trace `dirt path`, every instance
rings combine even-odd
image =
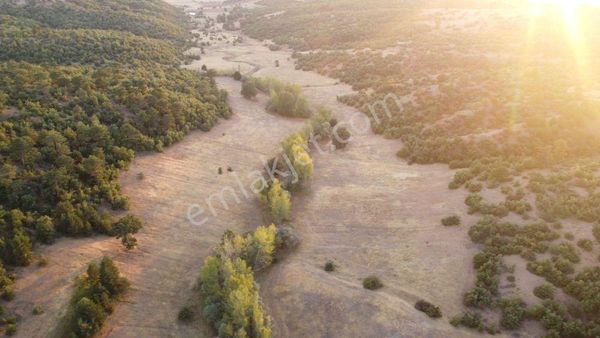
[[[454,173],[444,165],[411,166],[394,156],[401,143],[374,135],[369,129],[355,137],[347,149],[330,154],[313,154],[316,163],[315,176],[310,189],[294,199],[294,223],[301,234],[303,242],[298,250],[285,260],[259,276],[262,297],[274,322],[274,337],[462,337],[479,336],[477,332],[453,328],[447,319],[463,311],[462,296],[470,287],[475,279],[471,261],[476,250],[467,235],[467,227],[446,228],[440,225],[440,219],[453,214],[465,214],[465,191],[450,191],[447,186]],[[336,97],[352,92],[349,86],[337,84],[336,80],[313,73],[296,70],[289,51],[271,51],[259,42],[246,38],[244,43],[234,47],[223,44],[212,47],[214,52],[228,55],[226,62],[200,61],[195,67],[205,63],[209,68],[222,69],[237,61],[260,66],[260,70],[251,73],[255,76],[271,76],[301,85],[312,106],[325,105],[331,108],[339,121],[355,121],[359,128],[362,114],[336,101]],[[413,308],[418,299],[425,299],[441,307],[445,319],[432,320]],[[376,274],[386,286],[376,293],[362,288],[362,278]],[[330,258],[340,266],[335,273],[326,273],[322,267]],[[474,218],[463,216],[463,224],[471,224]],[[280,66],[274,67],[277,59]]]

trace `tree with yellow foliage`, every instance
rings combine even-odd
[[[280,223],[286,220],[290,220],[291,206],[290,193],[283,188],[279,180],[275,179],[272,184],[268,193],[269,208],[270,208],[272,216],[275,222],[276,223]]]

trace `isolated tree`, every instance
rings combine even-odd
[[[239,71],[235,71],[237,72],[234,72],[233,77],[236,81],[241,81],[242,77],[242,75]]]
[[[332,141],[332,142],[336,148],[337,149],[341,149],[345,148],[348,142],[348,141],[351,137],[351,133],[349,132],[347,128],[343,127],[333,129],[335,130],[333,134]]]
[[[112,230],[117,239],[121,239],[123,245],[129,250],[134,249],[137,245],[137,239],[132,235],[139,231],[142,226],[142,222],[136,217],[132,215],[127,215],[122,218],[117,222],[113,226]]]
[[[279,180],[275,179],[272,184],[268,194],[269,205],[271,212],[273,218],[276,223],[280,223],[290,218],[291,204],[290,198],[290,194],[282,187]]]

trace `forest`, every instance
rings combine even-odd
[[[128,199],[121,194],[118,182],[119,173],[128,167],[137,152],[159,151],[177,142],[193,130],[209,130],[222,118],[229,118],[231,111],[227,104],[227,93],[217,88],[213,79],[198,72],[179,68],[184,58],[183,51],[189,40],[186,18],[182,12],[160,1],[33,1],[18,3],[2,0],[0,5],[0,156],[2,164],[0,168],[0,286],[4,294],[12,294],[13,267],[29,265],[36,259],[32,249],[41,244],[51,244],[60,236],[88,236],[102,234],[117,237],[128,250],[136,246],[135,234],[142,226],[141,221],[129,214],[117,220],[116,211],[129,209]]]
[[[545,29],[533,35],[526,16],[460,10],[462,5],[477,9],[470,1],[449,1],[445,11],[435,11],[436,1],[421,5],[413,2],[375,1],[376,5],[355,0],[297,3],[290,5],[281,0],[263,1],[270,7],[247,10],[241,19],[243,31],[254,38],[270,40],[293,49],[297,69],[317,72],[350,84],[356,93],[338,97],[339,101],[360,110],[370,117],[372,130],[386,138],[400,140],[397,157],[412,164],[446,163],[455,173],[448,189],[465,189],[470,193],[465,200],[466,213],[479,216],[480,221],[470,225],[469,236],[481,251],[472,259],[477,278],[474,287],[464,295],[465,312],[451,319],[452,325],[469,327],[494,334],[502,330],[518,330],[526,320],[540,321],[548,337],[597,337],[600,331],[597,302],[598,274],[597,238],[576,238],[567,224],[583,221],[590,233],[600,225],[599,173],[600,135],[594,127],[600,125],[600,102],[591,95],[600,83],[598,7],[588,8],[580,12],[579,25],[588,49],[576,55],[563,46],[573,46],[567,22],[556,21],[560,8],[550,8],[536,18],[538,26]],[[543,277],[548,282],[534,289],[540,303],[527,304],[514,292],[498,289],[502,278],[514,282],[514,268],[504,262],[507,256],[519,256],[526,261],[528,273]],[[512,8],[518,14],[519,5],[499,2],[484,8]],[[443,225],[460,225],[459,214],[443,219]],[[502,200],[485,198],[496,191]],[[497,322],[489,310],[500,314]],[[561,290],[560,299],[553,290]]]

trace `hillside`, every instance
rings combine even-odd
[[[120,172],[128,167],[137,152],[159,151],[179,141],[187,134],[196,129],[207,131],[222,118],[228,118],[231,113],[226,101],[227,94],[217,88],[214,80],[195,71],[179,69],[188,35],[184,13],[160,1],[43,1],[19,2],[1,1],[0,6],[0,127],[0,157],[2,161],[0,189],[1,286],[3,294],[12,294],[13,266],[28,266],[38,260],[33,250],[43,244],[50,244],[62,236],[80,237],[101,234],[118,237],[128,247],[135,247],[136,241],[133,235],[139,229],[115,228],[117,211],[129,209],[128,198],[121,194],[118,179]]]

